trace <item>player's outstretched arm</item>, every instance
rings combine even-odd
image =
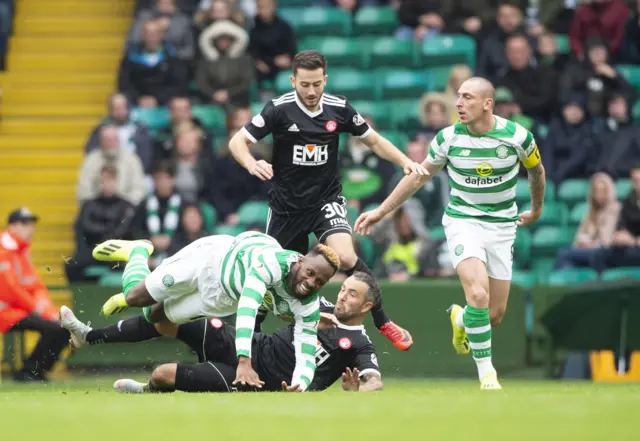
[[[294,332],[294,344],[296,361],[291,383],[292,386],[300,385],[300,390],[304,391],[309,387],[315,375],[316,365],[315,353],[316,349],[318,325],[320,321],[320,313],[319,300],[316,294],[314,301],[304,304],[299,301],[292,305],[292,310],[295,319]]]
[[[240,164],[251,174],[263,180],[270,180],[273,176],[273,172],[272,165],[263,160],[256,160],[250,152],[249,146],[252,142],[243,130],[239,130],[232,138],[229,143],[229,149],[236,161]]]
[[[394,163],[401,167],[407,175],[411,174],[426,175],[427,172],[423,165],[417,163],[412,161],[387,139],[371,128],[369,133],[366,137],[362,138],[363,143],[373,150],[373,152],[380,157],[386,160]]]
[[[364,381],[360,387],[359,391],[362,392],[378,391],[383,389],[383,383],[380,376],[376,374],[372,373],[367,374],[363,375],[362,380]]]

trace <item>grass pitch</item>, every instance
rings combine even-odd
[[[632,439],[640,408],[640,384],[612,384],[503,381],[503,392],[480,392],[476,381],[387,381],[385,391],[377,393],[344,393],[337,387],[321,393],[288,394],[276,393],[121,395],[112,391],[112,380],[99,379],[73,380],[47,385],[22,385],[7,383],[0,385],[0,439],[9,441],[36,440],[60,441],[167,440],[175,441],[192,440],[224,441],[239,440],[369,441],[374,440],[397,441],[407,440],[452,441],[524,441]],[[137,380],[144,380],[144,376],[134,375]]]

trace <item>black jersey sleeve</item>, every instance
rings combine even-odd
[[[349,133],[362,138],[367,136],[370,132],[371,128],[361,115],[352,107],[350,103],[347,102],[345,105],[345,124]]]
[[[327,300],[325,297],[321,296],[320,299],[320,311],[324,313],[333,313],[334,309],[334,304]]]
[[[276,124],[277,113],[274,105],[272,101],[269,101],[264,107],[260,114],[256,115],[244,126],[243,130],[246,136],[254,143],[259,141],[263,138],[271,133]]]
[[[358,345],[354,349],[354,354],[352,362],[352,368],[357,368],[361,376],[371,373],[377,374],[380,377],[380,373],[374,345],[369,340]]]

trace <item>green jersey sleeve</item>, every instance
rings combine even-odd
[[[316,368],[316,361],[315,356],[317,340],[317,333],[320,316],[320,306],[319,297],[316,293],[315,295],[302,301],[296,300],[289,303],[295,320],[294,332],[295,366],[291,382],[291,385],[299,384],[302,391],[307,389],[311,383],[314,377]]]

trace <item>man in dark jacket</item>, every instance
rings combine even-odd
[[[142,107],[155,107],[159,105],[165,105],[171,97],[179,95],[186,87],[187,81],[187,73],[185,64],[177,58],[175,49],[170,44],[163,41],[163,31],[160,24],[156,21],[146,21],[143,27],[142,43],[133,45],[128,49],[121,63],[119,77],[119,91],[125,95],[131,103],[136,103]]]
[[[399,31],[398,38],[408,38],[413,35],[416,39],[421,39],[426,36],[438,33],[444,29],[446,17],[450,14],[450,2],[446,0],[401,0],[398,10],[398,17],[402,26]]]
[[[66,263],[65,268],[68,280],[72,282],[87,280],[83,273],[88,266],[96,266],[100,264],[92,258],[92,250],[94,245],[110,238],[132,239],[131,225],[135,214],[135,209],[130,203],[116,195],[117,187],[117,169],[112,166],[104,166],[101,171],[100,178],[100,194],[97,198],[89,200],[83,203],[75,225],[76,252],[73,257]]]

